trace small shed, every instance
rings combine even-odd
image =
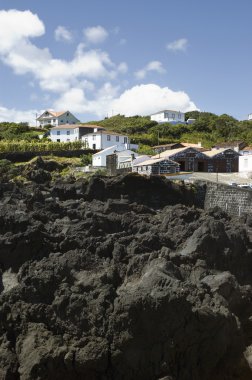
[[[136,164],[133,167],[133,172],[137,172],[138,174],[147,175],[161,175],[174,173],[178,173],[180,170],[180,166],[177,162],[170,160],[166,158],[160,158],[158,159],[150,159],[146,161]]]
[[[239,162],[239,158],[240,154],[236,151],[232,149],[213,149],[213,150],[205,152],[204,153],[207,157],[207,172],[220,172],[225,173],[238,172]]]
[[[164,158],[177,162],[180,166],[180,170],[183,171],[206,171],[204,163],[206,158],[205,154],[198,149],[191,147],[185,147],[181,148],[164,151],[158,155],[156,155],[152,158]]]

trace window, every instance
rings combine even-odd
[[[178,118],[181,119],[181,113],[178,113]]]
[[[57,139],[57,142],[60,142],[60,139]]]
[[[111,136],[109,135],[107,135],[107,141],[111,141]]]
[[[164,113],[164,118],[170,119],[169,118],[169,113],[167,112]]]
[[[127,137],[124,137],[124,143],[126,144],[128,141]]]
[[[173,119],[175,119],[175,113],[173,113],[172,116]]]
[[[67,112],[66,116],[69,116],[69,112]]]
[[[65,120],[61,120],[59,121],[63,123],[64,121]]]
[[[96,138],[96,135],[93,135],[93,139],[95,142]]]
[[[70,130],[67,130],[67,135],[70,135]]]
[[[60,131],[57,131],[57,135],[60,135]]]
[[[56,121],[56,119],[53,119],[53,123],[57,122]]]
[[[119,142],[119,136],[116,136],[116,141]]]

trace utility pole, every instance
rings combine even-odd
[[[158,140],[158,145],[159,147],[159,129],[158,132],[158,136],[157,134]],[[160,149],[158,147],[159,150],[159,159],[160,157]]]

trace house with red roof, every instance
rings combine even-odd
[[[40,116],[36,118],[36,122],[37,122],[39,126],[43,128],[46,125],[50,125],[53,127],[66,124],[76,124],[80,122],[70,111],[61,111],[57,112],[49,110],[45,110]]]

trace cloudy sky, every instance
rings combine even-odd
[[[251,68],[252,48],[252,31],[251,26],[252,0],[233,1],[227,0],[105,0],[73,0],[69,1],[51,0],[0,0],[0,121],[28,121],[34,124],[36,114],[45,109],[70,110],[82,121],[95,120],[120,113],[126,115],[147,115],[162,109],[171,109],[183,111],[198,109],[219,114],[228,113],[239,119],[245,119],[252,110],[252,72]]]

